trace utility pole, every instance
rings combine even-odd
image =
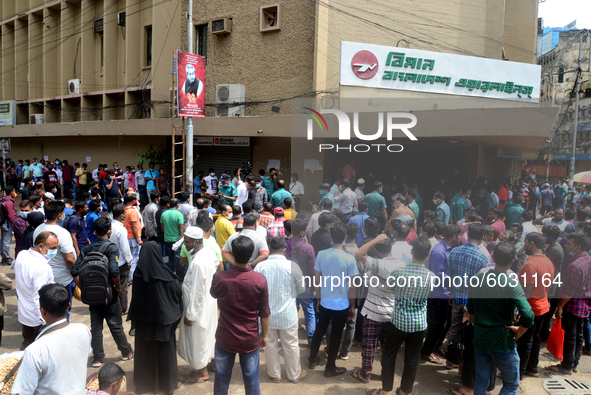
[[[574,187],[575,163],[576,148],[577,134],[578,125],[579,105],[579,101],[581,81],[581,63],[582,51],[583,33],[580,36],[580,42],[578,62],[577,70],[576,93],[575,112],[572,153],[570,164],[569,190],[570,192],[569,200],[573,203],[575,194]]]
[[[553,138],[554,133],[554,129],[552,129],[549,142],[548,144],[547,155],[547,164],[546,179],[546,183],[550,182],[549,181],[549,169],[551,158],[551,153]]]
[[[186,170],[185,189],[190,195],[190,204],[193,204],[193,127],[192,118],[188,116],[185,137],[186,151],[185,166]],[[193,0],[189,0],[188,9],[188,53],[193,53],[193,21],[192,17],[193,5]]]

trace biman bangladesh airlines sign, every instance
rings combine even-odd
[[[539,102],[541,66],[530,64],[411,49],[342,41],[341,48],[340,83],[345,86],[359,86],[371,88],[391,89],[501,99],[535,103]]]

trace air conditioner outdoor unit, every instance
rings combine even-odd
[[[75,94],[80,94],[81,92],[81,81],[78,77],[78,79],[72,79],[68,81],[68,92],[70,95]]]
[[[121,26],[125,27],[126,25],[126,13],[124,12],[119,12],[118,15],[118,25]]]
[[[44,115],[42,114],[32,114],[34,115],[30,115],[30,124],[43,124],[44,122]]]
[[[216,117],[237,116],[244,116],[245,100],[245,86],[241,84],[220,84],[216,86]]]
[[[232,20],[228,18],[222,18],[224,19],[214,20],[211,23],[211,30],[212,34],[228,34],[232,32]]]

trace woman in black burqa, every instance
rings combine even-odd
[[[143,243],[133,277],[132,298],[127,320],[131,320],[131,331],[135,334],[134,381],[136,394],[161,392],[172,394],[179,387],[175,331],[181,319],[183,310],[182,303],[182,289],[180,281],[164,262],[160,249],[155,241]]]
[[[26,220],[30,224],[25,230],[21,238],[21,251],[26,250],[34,246],[34,242],[33,237],[35,231],[38,226],[44,223],[45,219],[43,213],[37,211],[33,211],[28,214]]]

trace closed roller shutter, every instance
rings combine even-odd
[[[203,170],[207,176],[208,169],[212,167],[216,170],[216,174],[219,178],[225,170],[229,170],[233,173],[234,170],[242,167],[243,161],[247,161],[251,162],[251,147],[249,146],[234,147],[230,146],[194,146],[194,157],[197,158],[192,172],[196,175],[198,170]],[[199,155],[198,159],[196,155]]]

